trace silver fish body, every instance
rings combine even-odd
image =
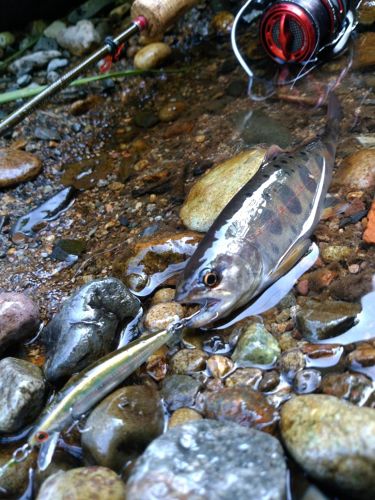
[[[303,255],[310,243],[309,239],[320,218],[326,194],[331,180],[334,163],[341,111],[337,98],[332,93],[329,98],[326,130],[323,135],[291,152],[280,152],[274,157],[266,158],[255,175],[232,199],[219,215],[189,260],[176,290],[177,302],[201,304],[201,313],[195,316],[190,326],[203,326],[227,315],[250,301],[291,268]]]

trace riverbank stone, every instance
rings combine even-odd
[[[149,443],[163,432],[164,422],[164,412],[159,393],[151,387],[137,385],[120,388],[102,401],[89,416],[85,427],[87,431],[82,434],[82,444],[84,449],[94,460],[97,464],[108,467],[119,472],[131,460],[137,457],[146,447]]]
[[[171,429],[152,443],[138,460],[128,482],[128,500],[148,500],[159,498],[182,500],[188,498],[213,500],[219,498],[223,500],[249,500],[249,491],[251,498],[280,500],[284,498],[286,477],[286,466],[282,449],[278,441],[271,436],[253,429],[247,429],[236,424],[219,422],[211,420],[198,420]]]
[[[0,360],[0,432],[9,433],[17,431],[33,420],[38,415],[42,408],[44,403],[45,383],[42,374],[41,369],[29,362],[11,357]]]
[[[42,167],[41,161],[34,155],[30,153],[10,148],[0,148],[0,188],[12,186],[31,179],[38,175]]]
[[[244,328],[231,358],[236,362],[238,366],[251,366],[255,364],[268,365],[275,363],[280,354],[281,351],[277,341],[267,329],[260,323],[253,322]]]
[[[375,410],[370,408],[358,407],[331,396],[321,395],[306,395],[294,398],[284,404],[281,413],[281,434],[286,447],[292,456],[306,472],[316,479],[337,487],[353,498],[369,499],[375,497]]]

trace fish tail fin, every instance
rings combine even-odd
[[[339,100],[335,94],[331,91],[328,95],[327,102],[327,120],[325,130],[321,137],[326,145],[331,144],[331,150],[335,151],[339,135],[340,129],[340,123],[342,119],[343,115],[341,105]]]

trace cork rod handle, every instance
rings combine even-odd
[[[176,21],[181,16],[199,2],[196,0],[135,0],[132,7],[131,14],[133,19],[139,16],[144,16],[148,22],[148,33],[152,36],[163,32]]]

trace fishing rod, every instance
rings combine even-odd
[[[37,95],[12,113],[0,123],[0,135],[21,122],[27,116],[36,108],[67,86],[87,69],[108,55],[113,57],[117,56],[121,48],[122,44],[132,36],[138,33],[145,32],[152,37],[163,32],[175,22],[181,16],[195,5],[198,0],[135,0],[131,10],[131,14],[132,22],[126,29],[114,38],[107,37],[103,46],[84,60],[63,75]]]

